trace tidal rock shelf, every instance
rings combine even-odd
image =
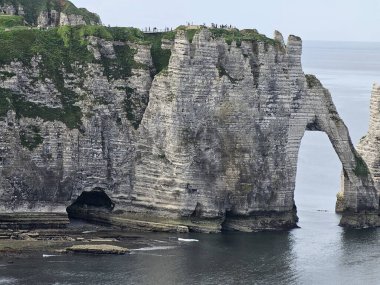
[[[74,253],[89,254],[111,254],[122,255],[128,253],[129,251],[128,249],[123,247],[106,244],[88,244],[84,245],[75,245],[65,249],[68,252]]]
[[[0,213],[0,230],[10,229],[14,230],[18,230],[41,229],[46,228],[51,229],[62,228],[60,229],[66,228],[70,221],[65,213],[54,213],[52,212],[48,213],[31,212],[22,213],[18,212],[16,213]]]

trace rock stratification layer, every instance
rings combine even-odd
[[[378,196],[380,193],[379,191],[380,187],[380,171],[379,167],[380,163],[380,159],[379,155],[380,151],[380,132],[379,134],[380,126],[380,118],[379,114],[380,108],[380,87],[377,83],[373,85],[370,107],[370,119],[368,133],[362,137],[357,147],[358,152],[364,160],[360,162],[360,166],[357,170],[363,175],[367,175],[370,173],[374,183]],[[378,215],[366,215],[352,225],[356,227],[361,227],[363,223],[378,225],[380,224]],[[342,188],[340,193],[341,201],[347,198],[347,184],[348,178],[344,172],[342,179]],[[340,203],[337,203],[337,211],[341,212],[342,211]],[[365,199],[363,196],[361,199]],[[351,217],[347,217],[348,220]]]
[[[86,213],[99,221],[128,221],[129,227],[132,220],[149,221],[141,227],[152,225],[170,230],[169,223],[196,231],[216,232],[222,229],[248,231],[267,229],[282,229],[295,227],[297,221],[294,193],[298,152],[305,130],[326,132],[342,163],[346,179],[344,207],[346,219],[342,220],[342,225],[356,224],[355,217],[366,217],[378,211],[378,196],[369,173],[363,171],[365,164],[352,145],[347,129],[337,113],[329,93],[314,76],[304,76],[301,64],[302,43],[300,37],[290,36],[285,46],[280,33],[276,32],[274,41],[260,35],[254,29],[245,31],[199,28],[195,30],[178,29],[176,33],[145,35],[135,30],[111,29],[100,27],[93,29],[68,27],[45,32],[63,45],[57,65],[50,69],[53,59],[38,42],[34,42],[36,54],[25,53],[29,58],[0,58],[1,123],[0,150],[0,209],[4,212],[64,211],[83,191],[104,191],[114,202],[114,211],[100,209],[98,218],[95,210],[72,208],[74,213]],[[361,222],[361,226],[374,226],[371,222]]]
[[[347,211],[377,210],[377,194],[368,174],[356,171],[361,161],[352,144],[346,127],[337,113],[329,93],[314,76],[304,76],[301,65],[301,40],[293,35],[289,39],[287,45],[243,42],[238,46],[234,43],[230,46],[223,40],[214,40],[210,32],[204,29],[190,42],[183,33],[178,35],[172,48],[172,55],[167,73],[156,76],[150,92],[150,101],[141,125],[137,149],[136,181],[132,193],[134,210],[144,212],[159,212],[165,216],[194,216],[202,219],[225,218],[223,225],[228,229],[253,230],[264,228],[294,227],[296,220],[294,199],[294,192],[298,152],[301,140],[306,130],[326,132],[343,165],[347,178],[345,207]]]

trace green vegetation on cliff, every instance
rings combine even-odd
[[[151,54],[154,67],[157,74],[168,67],[169,61],[171,54],[171,50],[165,50],[161,48],[163,38],[164,39],[168,39],[167,34],[175,34],[174,32],[160,33],[145,34],[138,29],[134,28],[128,28],[112,27],[107,29],[110,34],[110,38],[115,41],[126,42],[130,42],[143,45],[151,45]]]
[[[242,41],[257,42],[262,42],[266,44],[277,46],[281,44],[281,43],[273,39],[269,38],[264,35],[259,33],[256,29],[245,29],[241,30],[234,28],[209,28],[209,30],[212,34],[213,38],[218,39],[224,39],[229,46],[234,41],[236,42],[237,46],[241,46]],[[173,31],[169,31],[162,34],[164,39],[174,40],[175,38],[176,32],[180,30],[185,31],[187,37],[190,43],[192,42],[195,35],[197,33],[202,29],[204,29],[207,27],[199,26],[179,26]]]
[[[47,10],[47,3],[52,1],[48,0],[0,0],[0,6],[4,6],[5,4],[9,5],[13,5],[16,10],[16,14],[17,14],[21,11],[19,11],[19,6],[22,6],[25,14],[24,16],[25,20],[28,24],[33,25],[37,23],[37,19],[39,15],[42,11]]]
[[[11,107],[15,110],[18,116],[31,117],[39,117],[47,121],[58,120],[63,122],[70,128],[76,128],[80,126],[82,114],[80,108],[74,105],[79,99],[76,93],[64,86],[64,75],[63,70],[70,72],[80,72],[80,70],[74,70],[73,66],[75,62],[83,64],[94,61],[93,55],[87,49],[86,45],[79,38],[80,28],[61,27],[62,28],[43,31],[37,30],[16,30],[8,32],[0,32],[0,40],[2,43],[0,55],[0,65],[5,65],[15,60],[22,62],[27,67],[31,67],[33,57],[39,56],[39,68],[40,72],[39,77],[35,79],[44,81],[45,79],[50,78],[61,95],[61,100],[63,109],[50,108],[38,105],[27,101],[19,94],[14,94],[9,91],[1,90],[0,94],[2,98],[0,110],[4,114],[4,109]],[[62,37],[63,30],[69,31]]]
[[[132,68],[149,68],[135,62],[134,57],[136,51],[127,44],[114,44],[116,58],[109,58],[103,55],[98,62],[88,48],[89,43],[88,36],[94,36],[109,41],[133,43],[147,45],[151,45],[151,51],[155,68],[152,72],[153,75],[167,68],[170,56],[170,50],[161,50],[162,34],[146,35],[136,28],[109,28],[102,26],[84,26],[76,27],[64,26],[47,30],[31,29],[0,31],[0,66],[9,64],[13,61],[18,61],[23,63],[25,67],[31,67],[33,61],[38,62],[40,74],[36,80],[42,80],[51,79],[57,89],[61,94],[61,101],[63,109],[45,107],[27,101],[20,94],[16,94],[4,89],[0,90],[0,115],[4,116],[10,108],[14,109],[19,117],[39,117],[48,121],[58,120],[63,122],[70,128],[80,128],[82,115],[81,110],[76,104],[79,100],[78,95],[64,85],[64,74],[68,72],[78,74],[80,78],[82,70],[76,66],[85,66],[90,63],[98,63],[103,66],[105,74],[109,80],[125,79],[132,75]],[[129,106],[128,118],[136,129],[140,122],[134,119],[132,115],[131,106]],[[4,80],[15,75],[0,71],[0,79]]]
[[[19,136],[20,134],[21,145],[25,147],[31,151],[33,150],[39,145],[43,143],[43,138],[40,134],[40,128],[37,126],[31,125],[26,128],[25,129],[20,131]]]
[[[27,101],[20,95],[14,93],[9,90],[0,88],[0,116],[5,116],[9,109],[15,110],[17,118],[25,117],[32,118],[40,118],[46,121],[60,121],[66,124],[70,128],[75,128],[79,127],[81,120],[82,115],[80,108],[71,104],[67,104],[64,109],[56,108],[51,108],[44,106],[39,105],[35,103]]]
[[[246,29],[242,30],[234,29],[222,29],[212,28],[214,29],[210,29],[211,33],[213,34],[214,38],[223,38],[230,46],[233,41],[235,41],[237,45],[237,46],[241,46],[242,41],[248,41],[253,42],[251,41],[262,42],[271,45],[276,45],[281,44],[275,40],[269,38],[262,34],[258,33],[258,31],[254,29]]]
[[[310,90],[311,89],[315,87],[322,87],[320,82],[316,77],[315,75],[306,74],[305,76],[307,84],[307,86]]]
[[[368,167],[366,163],[362,158],[357,155],[355,156],[356,166],[354,170],[355,175],[364,177],[368,176],[369,172],[369,171]]]
[[[98,25],[93,26],[75,26],[77,27],[65,26],[45,30],[35,29],[13,29],[6,31],[0,29],[0,66],[9,64],[15,61],[22,62],[27,69],[37,64],[39,72],[35,82],[50,79],[60,94],[62,108],[52,108],[29,102],[20,94],[15,94],[9,90],[0,89],[0,116],[4,116],[9,109],[14,109],[18,117],[39,117],[48,121],[58,120],[63,122],[70,128],[81,128],[82,112],[77,103],[80,99],[78,94],[65,85],[65,73],[75,73],[79,79],[83,77],[84,67],[91,63],[97,63],[103,65],[104,75],[111,81],[131,77],[133,68],[150,68],[134,61],[134,56],[137,51],[134,44],[151,46],[151,54],[154,67],[151,71],[152,77],[163,71],[167,70],[171,53],[170,49],[162,49],[162,40],[172,40],[178,30],[184,30],[189,40],[192,41],[195,35],[201,28],[186,29],[185,27],[180,27],[175,31],[147,34],[135,28],[106,27]],[[228,44],[235,40],[239,45],[243,41],[260,41],[270,44],[278,43],[259,34],[254,30],[210,29],[214,38],[224,38]],[[91,36],[114,42],[115,58],[102,55],[98,61],[89,49]],[[125,105],[128,117],[134,128],[138,128],[140,121],[134,116],[132,98],[133,91],[127,88]],[[15,75],[6,71],[0,71],[0,79],[4,80]],[[21,20],[18,16],[14,21],[15,25],[19,24]],[[220,76],[225,75],[225,70],[220,68]],[[99,45],[99,51],[103,48]]]
[[[153,63],[157,73],[159,73],[164,70],[168,68],[169,60],[171,55],[171,51],[170,50],[166,50],[161,48],[163,38],[164,34],[148,34],[144,36],[146,37],[145,38],[151,45],[151,54]]]
[[[98,15],[94,13],[89,12],[87,9],[83,8],[77,8],[74,4],[69,1],[59,1],[64,3],[61,7],[57,8],[62,10],[58,10],[68,15],[73,14],[82,16],[85,22],[88,24],[95,23],[93,24],[98,24],[102,23]],[[55,1],[50,1],[53,2]]]
[[[0,15],[0,29],[5,28],[11,28],[15,27],[22,26],[24,25],[24,21],[23,17],[19,16],[4,15]]]
[[[65,0],[0,0],[0,6],[9,5],[13,5],[16,10],[16,14],[19,15],[19,7],[22,7],[25,14],[24,17],[26,22],[30,25],[34,26],[37,24],[37,20],[40,14],[45,11],[48,12],[54,10],[58,12],[62,12],[69,15],[70,14],[79,15],[83,17],[87,24],[94,23],[100,23],[100,19],[98,15],[90,12],[86,9],[82,8],[77,8],[74,4],[69,1]]]

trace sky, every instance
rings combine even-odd
[[[285,37],[291,34],[299,36],[306,40],[351,41],[380,42],[380,0],[243,0],[108,0],[71,0],[77,7],[84,7],[93,12],[99,14],[104,24],[114,26],[131,26],[140,28],[151,27],[163,28],[167,27],[174,28],[188,22],[196,24],[211,23],[234,25],[238,28],[255,28],[260,32],[272,38],[274,30],[279,30]]]

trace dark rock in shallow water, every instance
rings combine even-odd
[[[117,246],[105,244],[88,244],[84,245],[75,245],[66,249],[67,252],[79,253],[92,254],[115,254],[120,255],[128,253],[130,251],[126,248],[125,248]]]
[[[235,231],[252,232],[266,230],[287,230],[292,229],[297,227],[298,218],[295,210],[291,213],[278,213],[274,212],[270,213],[266,212],[262,213],[258,213],[255,215],[244,217],[240,216],[236,216],[227,215],[226,219],[222,225],[223,230],[230,231]]]

